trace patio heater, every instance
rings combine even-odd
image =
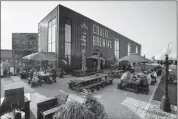
[[[168,60],[169,56],[168,58],[169,52],[169,45],[171,42],[168,44],[168,47],[167,52],[165,56],[166,56],[165,60],[166,68],[166,76],[164,81],[165,87],[164,95],[161,100],[161,103],[160,108],[166,112],[171,112],[170,104],[168,94],[168,76],[169,70],[168,72],[169,66],[169,61]]]

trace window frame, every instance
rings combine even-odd
[[[48,38],[47,42],[48,46],[47,44],[47,50],[48,52],[52,52],[56,53],[56,31],[57,27],[56,29],[57,23],[56,17],[53,18],[53,19],[48,22]],[[53,47],[52,49],[53,45],[55,46],[55,51],[53,51]],[[53,39],[54,36],[55,41],[52,41]],[[53,27],[55,27],[54,30],[53,32]]]

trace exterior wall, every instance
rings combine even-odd
[[[38,34],[36,33],[12,33],[12,50],[13,64],[12,62],[14,69],[13,73],[17,73],[18,70],[20,66],[24,65],[23,64],[22,58],[27,55],[34,53],[38,51]]]
[[[21,63],[21,61],[22,57],[23,57],[32,53],[34,53],[38,51],[38,34],[36,33],[12,33],[12,56],[14,60],[14,64],[16,64],[20,65]]]
[[[48,48],[48,44],[47,46],[48,42],[48,22],[52,20],[52,19],[56,17],[57,18],[57,22],[58,20],[58,7],[54,8],[43,20],[42,19],[38,25],[38,43],[39,41],[38,47],[39,45],[38,51],[40,51],[47,52]],[[56,40],[57,42],[58,40],[58,36]],[[56,23],[58,24],[58,22]],[[58,32],[58,28],[57,31]],[[60,33],[56,33],[58,34]],[[56,46],[58,46],[57,44]]]
[[[137,44],[138,48],[138,51],[141,47],[142,46],[133,41],[132,41],[124,36],[119,34],[112,30],[90,19],[63,6],[59,5],[44,18],[39,24],[39,31],[40,37],[39,35],[40,41],[40,50],[47,51],[47,43],[48,35],[47,37],[48,31],[48,22],[54,18],[55,17],[57,17],[57,40],[57,47],[56,45],[58,59],[65,59],[65,26],[66,18],[67,18],[71,19],[72,23],[71,24],[71,52],[71,68],[73,69],[77,69],[81,68],[82,56],[81,49],[82,51],[82,45],[81,47],[82,42],[81,40],[82,34],[82,30],[81,25],[85,23],[88,28],[86,31],[86,57],[91,56],[93,52],[97,49],[102,53],[102,57],[103,57],[108,60],[112,60],[114,57],[114,37],[118,38],[120,42],[119,45],[120,51],[119,55],[120,58],[126,55],[127,55],[128,45],[126,44],[130,43],[131,45],[131,52],[135,52],[135,48]],[[111,41],[111,47],[106,47],[93,45],[93,36],[97,36],[108,41]],[[109,38],[104,37],[93,33],[93,26],[94,24],[108,31],[109,33]],[[91,67],[92,61],[87,59],[87,63],[89,67],[90,65]],[[64,66],[63,63],[58,61],[58,65],[59,67]]]
[[[12,50],[3,50],[2,48],[1,53],[1,62],[8,60],[12,60]]]

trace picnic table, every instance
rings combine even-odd
[[[125,89],[125,90],[132,91],[136,93],[139,93],[139,87],[140,81],[138,80],[132,80],[128,82],[127,81],[127,85]]]
[[[74,76],[78,77],[91,75],[95,74],[95,70],[93,69],[88,69],[84,72],[86,73],[84,75],[83,72],[80,68],[79,70],[75,70],[72,72],[72,76]]]
[[[47,74],[38,74],[39,79],[45,81],[47,83],[49,83],[50,76],[51,77],[55,74],[49,73],[45,73]]]
[[[69,88],[74,90],[81,91],[84,89],[88,89],[93,90],[94,88],[99,90],[101,88],[99,87],[104,87],[105,85],[112,84],[113,78],[111,78],[107,75],[109,74],[101,74],[98,76],[95,75],[82,77],[81,78],[77,78],[75,79],[70,81],[69,84]]]
[[[114,78],[120,78],[122,74],[124,71],[122,70],[111,70],[111,73]]]
[[[126,86],[123,88],[120,87],[120,84],[118,84],[118,88],[120,89],[124,89],[125,90],[134,92],[138,94],[139,92],[140,78],[136,77],[138,78],[133,78],[133,79],[127,82],[126,81]]]

